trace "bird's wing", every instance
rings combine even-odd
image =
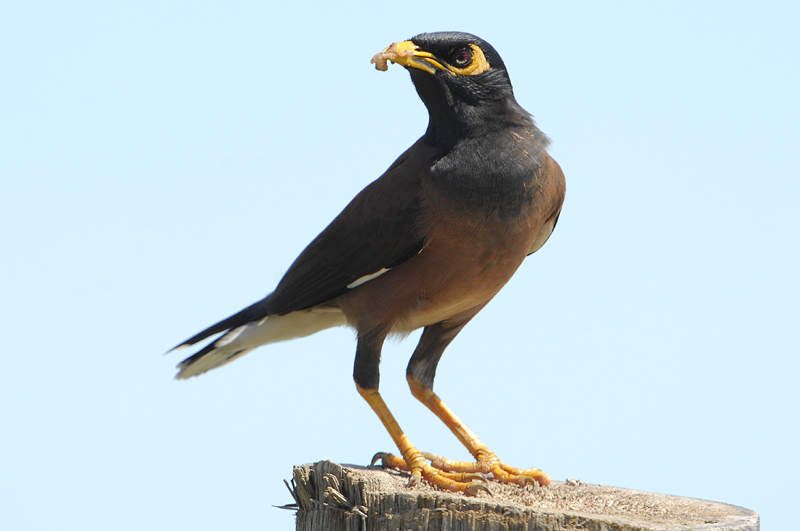
[[[258,322],[271,315],[283,315],[320,305],[346,292],[415,256],[424,247],[424,236],[416,231],[420,211],[419,196],[419,168],[411,161],[419,161],[425,158],[409,156],[412,150],[421,148],[419,141],[398,158],[382,176],[362,190],[328,227],[311,242],[290,267],[274,291],[263,299],[196,334],[171,350],[192,345],[221,332],[231,331],[252,322]],[[187,366],[218,347],[215,342],[181,364]]]
[[[412,161],[419,157],[408,157],[417,144],[407,151],[378,179],[363,189],[339,215],[306,248],[293,263],[266,302],[266,314],[280,315],[313,307],[333,299],[415,256],[424,247],[424,235],[419,233],[418,221],[420,215],[419,172]]]

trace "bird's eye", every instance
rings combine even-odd
[[[472,51],[468,48],[464,48],[455,52],[453,56],[453,60],[454,66],[461,68],[468,66],[472,62],[473,56]]]

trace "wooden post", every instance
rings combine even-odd
[[[554,531],[581,530],[614,531],[670,531],[700,529],[712,531],[759,531],[759,516],[751,510],[722,503],[642,492],[619,488],[584,484],[576,480],[556,482],[547,487],[521,487],[491,483],[492,496],[469,497],[441,491],[427,485],[406,487],[407,474],[322,461],[314,464],[294,467],[291,489],[296,503],[286,507],[297,509],[296,531],[365,531],[369,530],[404,531],[408,530],[433,531]]]

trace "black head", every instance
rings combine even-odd
[[[486,134],[493,126],[506,127],[511,124],[527,125],[531,123],[531,118],[516,102],[509,76],[502,58],[490,44],[474,35],[458,32],[421,33],[406,42],[393,44],[375,57],[374,61],[384,68],[387,60],[400,64],[408,70],[419,95],[429,110],[430,120],[427,136],[463,136],[472,133]]]
[[[497,100],[514,97],[511,82],[503,60],[493,47],[485,41],[471,34],[458,32],[439,32],[437,33],[424,33],[412,38],[411,42],[422,51],[432,54],[434,60],[429,63],[435,70],[434,75],[440,78],[457,95],[473,104],[478,104],[483,100]],[[426,76],[415,76],[413,70],[410,70],[415,81],[422,79]],[[417,69],[430,74],[430,70]]]

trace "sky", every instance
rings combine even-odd
[[[392,441],[353,385],[354,332],[343,328],[257,350],[237,362],[186,382],[172,379],[183,353],[163,353],[189,336],[268,294],[299,252],[352,198],[424,132],[428,116],[402,67],[378,73],[368,60],[387,45],[425,31],[464,30],[488,40],[505,59],[519,101],[553,140],[550,152],[566,172],[567,196],[556,232],[452,343],[439,366],[435,390],[500,458],[513,465],[545,469],[552,477],[725,502],[756,510],[767,530],[794,526],[800,469],[800,255],[799,172],[800,6],[787,2],[471,2],[426,4],[217,2],[10,2],[0,6],[0,330],[0,526],[4,529],[294,529],[293,513],[272,507],[292,501],[284,485],[295,465],[327,459],[364,465],[376,451],[393,451]],[[418,333],[385,346],[380,391],[417,447],[459,460],[470,457],[458,442],[408,391],[404,369],[418,338]]]

